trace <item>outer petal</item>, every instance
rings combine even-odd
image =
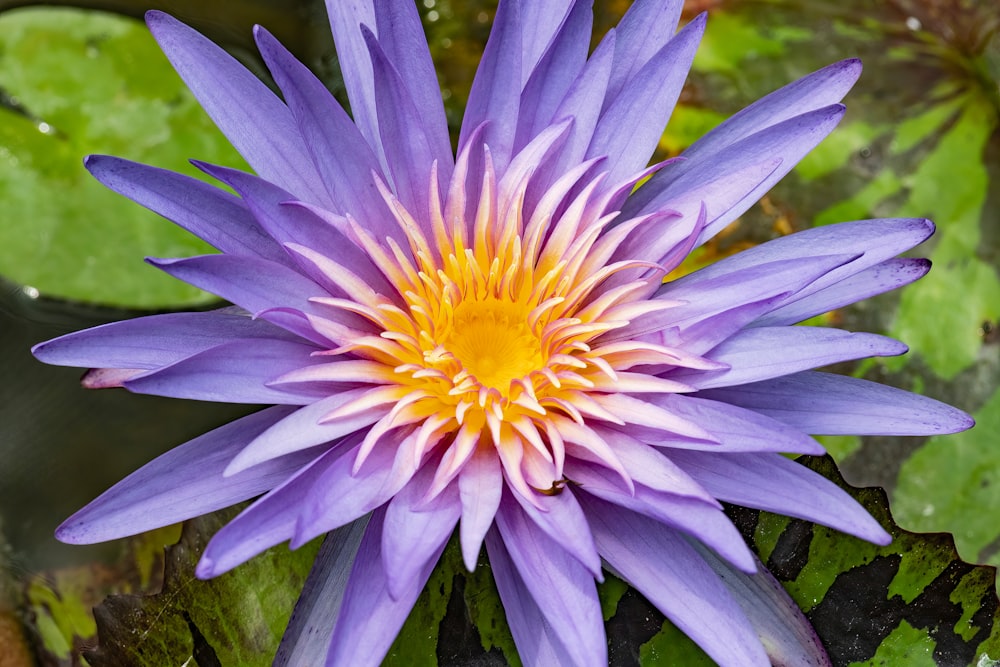
[[[971,428],[975,421],[964,412],[933,399],[865,380],[820,372],[808,371],[784,377],[735,387],[706,390],[697,395],[750,409],[778,420],[811,434],[920,435],[953,433]]]
[[[683,5],[682,0],[636,0],[628,9],[616,28],[616,35],[614,53],[614,72],[608,87],[607,103],[618,97],[626,83],[669,41],[674,37]]]
[[[415,471],[407,475],[399,474],[399,455],[388,446],[376,447],[368,457],[360,471],[355,472],[356,461],[360,444],[326,468],[306,497],[299,505],[299,515],[291,545],[295,548],[324,533],[351,522],[389,501],[410,479]],[[405,442],[400,444],[400,453],[405,452]]]
[[[714,456],[705,452],[672,451],[671,458],[716,497],[723,501],[804,519],[834,528],[877,544],[888,544],[891,538],[862,506],[837,486],[822,476],[789,459],[775,453],[745,453],[722,456]]]
[[[450,139],[444,107],[437,76],[416,4],[391,0],[376,0],[374,4],[376,19],[375,34],[391,65],[397,71],[420,120],[421,130],[425,135],[434,160],[437,160],[442,180],[445,184],[450,176],[453,159]],[[376,97],[379,113],[385,113],[381,101],[376,90]],[[379,84],[376,65],[376,89]],[[383,134],[383,145],[388,138]]]
[[[387,505],[381,545],[381,553],[387,588],[391,597],[397,599],[408,591],[416,580],[420,578],[427,563],[431,558],[435,561],[452,534],[461,514],[461,503],[456,485],[449,485],[429,506],[419,507],[434,476],[435,467],[428,463]]]
[[[854,259],[851,254],[781,260],[720,275],[691,275],[690,280],[669,282],[660,289],[657,297],[685,303],[668,310],[640,317],[629,324],[602,337],[601,343],[647,336],[654,342],[684,349],[688,354],[701,355],[713,348],[761,315],[836,268]]]
[[[779,238],[730,256],[671,283],[671,289],[676,289],[697,281],[710,279],[771,262],[794,259],[814,254],[817,248],[822,248],[824,254],[857,256],[855,260],[829,272],[790,298],[788,304],[831,286],[852,275],[908,250],[928,238],[934,231],[934,224],[927,220],[899,218],[848,222],[813,228]],[[772,324],[765,320],[760,324]]]
[[[903,343],[887,337],[866,333],[855,333],[832,328],[783,326],[751,328],[737,333],[706,354],[707,358],[730,365],[728,369],[713,371],[695,371],[680,368],[668,376],[698,389],[738,385],[782,376],[843,361],[879,356],[893,356],[905,353],[908,348]]]
[[[837,309],[908,284],[924,276],[930,269],[930,261],[922,258],[898,258],[887,260],[824,288],[814,291],[810,294],[779,307],[757,319],[751,326],[770,326],[795,324],[811,317]]]
[[[36,345],[31,351],[39,360],[49,364],[90,368],[152,369],[168,365],[196,353],[224,343],[262,339],[294,340],[288,333],[265,321],[252,319],[247,315],[230,307],[213,311],[176,313],[156,315],[115,322],[68,334]]]
[[[196,569],[196,576],[203,579],[212,578],[230,570],[265,550],[293,537],[300,508],[318,479],[350,449],[350,440],[330,448],[319,456],[313,456],[311,462],[251,505],[217,532],[209,542]]]
[[[600,552],[612,569],[640,591],[665,615],[697,643],[722,667],[771,666],[766,653],[744,613],[712,570],[683,537],[661,524],[635,513],[594,499],[587,502],[586,507]]]
[[[274,662],[274,667],[297,667],[301,665],[319,665],[324,661],[329,645],[329,638],[337,621],[352,567],[370,517],[365,516],[328,534],[325,538],[293,611],[276,654]]]
[[[601,571],[600,558],[593,542],[586,519],[571,489],[564,489],[553,495],[536,494],[532,500],[524,499],[515,491],[510,492],[527,516],[556,543],[563,549],[572,555],[599,580],[604,580]]]
[[[336,626],[330,641],[326,662],[326,666],[360,667],[380,665],[429,577],[444,548],[445,542],[423,564],[419,571],[396,597],[390,595],[380,552],[385,510],[381,508],[373,513],[350,574]]]
[[[162,12],[152,11],[146,14],[147,25],[171,63],[207,112],[234,146],[260,176],[307,200],[318,203],[327,200],[326,192],[314,167],[307,157],[309,153],[287,107],[254,75],[223,50],[189,27]]]
[[[526,83],[558,32],[563,29],[568,13],[580,5],[587,5],[587,1],[581,2],[574,0],[550,0],[552,1],[535,3],[531,2],[524,3],[521,8],[523,18],[520,22],[522,50],[522,87]],[[584,44],[588,44],[590,32],[583,39]]]
[[[372,0],[327,0],[326,4],[341,70],[349,99],[354,122],[379,158],[385,168],[384,156],[378,131],[373,71],[368,51],[359,26],[376,27],[375,8]]]
[[[614,487],[595,466],[587,464],[575,464],[566,468],[587,494],[649,518],[672,529],[701,541],[737,567],[748,571],[753,569],[754,563],[752,555],[739,532],[725,515],[715,500],[710,503],[696,498],[678,496],[668,493],[654,491],[637,484],[633,494]]]
[[[368,389],[362,388],[333,395],[306,406],[274,424],[247,443],[245,448],[235,457],[226,471],[227,475],[235,474],[268,460],[335,440],[372,424],[384,415],[385,410],[363,412],[344,419],[328,422],[320,421],[332,412],[364,396]]]
[[[676,162],[657,173],[627,202],[623,215],[632,217],[663,208],[670,208],[674,200],[682,198],[688,190],[696,188],[702,183],[713,181],[741,171],[748,165],[780,159],[780,163],[763,182],[726,197],[727,208],[717,209],[708,201],[708,222],[701,235],[700,242],[707,240],[744,212],[786,174],[810,151],[836,127],[845,112],[842,105],[831,105],[784,121],[734,143],[704,159]],[[735,205],[729,206],[729,201],[736,201]]]
[[[382,49],[379,42],[370,31],[363,29],[375,73],[375,88],[379,130],[394,190],[401,203],[429,228],[429,213],[428,194],[434,161],[446,167],[438,171],[439,184],[447,182],[450,171],[447,167],[451,162],[450,144],[446,153],[442,153],[439,146],[432,146],[433,137],[426,133],[424,120],[409,94],[401,74],[395,69]]]
[[[372,326],[360,317],[343,311],[323,307],[311,302],[310,298],[330,296],[325,289],[299,272],[274,262],[228,255],[204,255],[181,259],[146,259],[149,263],[174,277],[204,289],[237,305],[255,316],[259,316],[318,344],[330,343],[302,319],[282,316],[290,309],[306,314],[319,315],[356,330],[371,330]]]
[[[288,259],[283,251],[257,222],[242,202],[231,194],[192,177],[110,156],[90,155],[85,159],[85,166],[95,178],[107,187],[172,221],[184,229],[198,236],[222,252],[286,263]]]
[[[511,631],[522,662],[529,667],[537,667],[562,664],[566,651],[526,586],[508,552],[497,530],[493,529],[487,534],[486,543],[490,564]]]
[[[555,112],[587,61],[587,52],[593,21],[592,0],[575,0],[545,52],[532,70],[521,94],[520,109],[514,151],[519,151],[553,121]],[[556,10],[557,3],[528,3],[528,11],[535,9]],[[524,55],[526,62],[531,56]]]
[[[281,483],[315,456],[315,452],[303,452],[275,459],[251,472],[224,478],[222,472],[232,457],[249,440],[291,412],[292,408],[282,406],[269,408],[222,426],[163,454],[122,480],[68,519],[56,530],[56,537],[61,541],[74,544],[88,544],[120,538],[164,526],[229,506],[260,494]]]
[[[311,356],[318,349],[314,346],[287,340],[259,339],[248,345],[246,341],[225,343],[189,356],[168,366],[126,380],[123,385],[133,392],[178,398],[233,403],[307,405],[323,394],[321,387],[297,387],[293,390],[272,388],[265,383],[286,373],[304,366],[322,363],[322,358]]]
[[[521,88],[522,58],[520,0],[508,0],[499,4],[491,33],[478,67],[470,92],[463,120],[458,147],[460,152],[481,124],[488,122],[482,135],[482,141],[489,146],[497,171],[502,174],[511,156],[517,123]]]
[[[757,573],[751,574],[737,571],[697,543],[691,544],[705,561],[718,575],[737,603],[744,611],[754,630],[761,639],[773,667],[833,667],[831,662],[819,638],[809,621],[777,580],[758,562]]]
[[[679,96],[705,26],[705,13],[693,20],[650,59],[623,87],[620,94],[610,100],[599,121],[586,157],[608,156],[610,166],[610,182],[619,182],[647,165]]]
[[[857,59],[848,59],[825,67],[782,88],[760,99],[728,119],[701,138],[685,151],[685,156],[689,161],[706,156],[770,126],[809,112],[840,102],[857,80],[861,72],[861,62]]]
[[[294,244],[321,251],[323,255],[356,273],[370,283],[372,288],[378,289],[384,293],[391,293],[372,261],[337,229],[327,221],[316,215],[313,210],[294,200],[293,195],[266,181],[250,174],[237,170],[196,161],[195,166],[234,189],[243,199],[255,218],[271,237],[284,246]],[[308,271],[314,265],[299,261],[297,265]],[[301,256],[293,254],[294,259],[299,260]],[[319,283],[323,278],[314,277]],[[382,215],[388,215],[388,211],[382,211]]]
[[[496,519],[496,524],[505,546],[531,596],[566,651],[566,663],[581,666],[603,667],[607,665],[607,648],[601,613],[593,577],[584,567],[543,532],[510,500],[502,503]]]
[[[701,393],[697,396],[669,394],[649,397],[649,402],[678,417],[704,426],[705,430],[714,438],[713,442],[707,443],[685,440],[675,440],[668,435],[651,433],[647,441],[654,445],[663,445],[672,449],[686,449],[712,451],[719,453],[758,451],[767,451],[821,455],[826,451],[814,440],[800,431],[770,417],[720,401],[706,400]]]

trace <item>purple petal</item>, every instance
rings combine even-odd
[[[761,315],[832,270],[854,259],[853,255],[833,255],[820,257],[799,257],[746,268],[721,275],[701,275],[701,271],[664,285],[656,295],[660,298],[686,302],[671,309],[638,318],[629,325],[608,334],[601,339],[610,342],[648,335],[653,342],[681,348],[691,354],[700,355],[710,350]]]
[[[877,356],[895,356],[907,352],[907,346],[891,338],[867,333],[855,333],[832,328],[783,326],[746,329],[735,334],[705,355],[709,359],[727,364],[731,368],[715,371],[679,369],[668,376],[698,389],[737,385],[768,379],[844,361]]]
[[[326,7],[337,52],[337,56],[349,99],[354,122],[385,168],[385,164],[378,129],[373,71],[369,53],[360,28],[362,24],[371,27],[376,26],[375,12],[372,0],[326,0]]]
[[[731,117],[701,138],[683,153],[689,159],[710,154],[773,125],[806,113],[840,102],[857,80],[861,72],[861,60],[849,59],[832,64],[794,82],[760,99]]]
[[[650,59],[668,43],[675,35],[683,4],[682,0],[636,0],[628,9],[616,28],[616,38],[614,48],[614,69],[608,88],[606,100],[613,100],[619,97],[623,88]]]
[[[155,459],[116,484],[64,522],[56,531],[57,540],[73,544],[88,544],[120,538],[175,523],[229,506],[260,494],[281,483],[316,455],[312,451],[275,459],[249,473],[223,478],[222,472],[231,459],[246,442],[289,413],[293,409],[281,406],[266,409],[220,427],[173,449]]]
[[[333,395],[299,409],[249,441],[246,446],[232,461],[226,471],[226,475],[235,474],[268,460],[335,440],[375,423],[385,411],[375,414],[366,411],[344,419],[321,423],[322,419],[339,408],[363,396],[369,389],[362,388]]]
[[[779,238],[732,255],[671,283],[673,289],[683,286],[689,282],[710,279],[771,262],[800,258],[815,254],[818,248],[827,255],[856,255],[855,260],[829,272],[805,288],[798,291],[787,303],[792,303],[833,285],[850,276],[910,249],[930,236],[934,230],[933,223],[924,219],[877,219],[842,223],[814,228]],[[773,324],[762,317],[760,324]]]
[[[892,539],[861,505],[831,481],[794,461],[775,453],[744,453],[720,456],[705,452],[675,451],[669,455],[673,460],[714,495],[723,501],[803,519],[828,526],[877,544],[888,544]]]
[[[502,2],[498,6],[490,36],[479,64],[470,92],[463,119],[458,147],[460,152],[481,124],[488,122],[481,136],[483,143],[489,146],[498,173],[503,173],[512,153],[514,136],[516,131],[521,88],[522,58],[520,2]]]
[[[256,219],[273,239],[282,245],[295,244],[318,250],[325,256],[350,269],[371,283],[373,288],[388,289],[381,275],[372,263],[370,258],[327,221],[316,215],[313,209],[294,201],[291,194],[264,180],[241,171],[196,161],[196,166],[235,190],[243,199]],[[307,271],[316,268],[313,263],[298,261],[298,265]],[[330,280],[328,276],[317,273],[315,279],[319,282]],[[299,254],[293,254],[294,260],[300,260]]]
[[[403,478],[396,473],[398,455],[390,446],[376,446],[366,460],[361,470],[355,471],[357,454],[360,444],[327,467],[307,496],[299,505],[299,515],[291,546],[297,548],[319,535],[351,522],[384,504],[408,482],[410,477]]]
[[[644,259],[661,265],[664,271],[672,270],[684,259],[697,244],[698,237],[710,219],[734,206],[748,192],[766,180],[780,166],[780,160],[772,159],[747,164],[736,170],[702,181],[670,202],[669,208],[662,210],[634,229],[614,253],[614,260]],[[678,222],[663,214],[669,214],[682,220]],[[615,285],[620,281],[611,280],[608,284]],[[663,225],[664,218],[670,221],[669,225]]]
[[[759,561],[756,573],[748,574],[734,569],[697,544],[692,544],[695,549],[726,587],[736,602],[742,609],[765,648],[772,667],[833,667],[822,643],[812,625],[775,577]]]
[[[107,187],[170,220],[186,230],[198,236],[222,252],[288,263],[288,257],[260,226],[241,201],[231,194],[192,177],[110,156],[90,155],[85,159],[85,166],[95,178]]]
[[[586,63],[589,41],[592,30],[593,12],[589,2],[576,0],[570,8],[552,41],[531,72],[520,97],[520,110],[514,150],[518,151],[553,121],[555,112]],[[551,10],[556,9],[556,3],[526,3],[525,11],[540,9]],[[531,56],[525,55],[525,62],[529,60]]]
[[[842,105],[831,105],[784,121],[734,143],[719,151],[696,159],[675,162],[657,173],[628,200],[623,213],[626,217],[633,217],[665,208],[672,208],[675,200],[684,199],[687,192],[703,184],[743,171],[748,165],[780,160],[777,166],[764,181],[747,189],[743,187],[735,188],[726,198],[727,206],[721,209],[709,208],[708,223],[701,234],[700,242],[706,241],[744,212],[786,174],[811,150],[836,127],[845,112]],[[737,202],[730,206],[729,201]]]
[[[930,270],[931,262],[921,258],[897,258],[884,261],[827,287],[814,291],[802,298],[798,298],[770,312],[753,322],[751,326],[770,326],[794,324],[805,320],[811,317],[832,311],[908,284],[924,276]]]
[[[571,489],[565,488],[553,495],[536,494],[532,500],[523,498],[515,491],[510,492],[527,516],[563,549],[572,555],[599,580],[603,580],[599,555],[594,545],[586,519]]]
[[[369,520],[367,516],[359,519],[328,534],[325,538],[293,611],[274,659],[274,667],[296,667],[300,665],[318,665],[324,662],[329,646],[329,640],[337,621],[350,573]]]
[[[553,166],[550,179],[540,181],[539,188],[545,190],[563,175],[582,163],[600,118],[600,106],[595,100],[603,99],[612,66],[614,42],[613,33],[609,33],[610,39],[603,40],[570,85],[551,118],[555,121],[572,118],[573,124],[567,141],[557,161]]]
[[[407,88],[399,72],[395,69],[382,49],[379,42],[369,30],[362,28],[370,53],[375,75],[375,89],[378,112],[378,125],[395,195],[418,222],[426,222],[429,218],[429,202],[428,198],[433,166],[436,160],[441,167],[438,173],[439,184],[443,187],[447,180],[442,180],[450,174],[447,166],[451,164],[450,143],[445,154],[441,152],[442,147],[431,145],[432,138],[427,136],[423,118],[408,93]]]
[[[300,387],[279,389],[268,385],[269,381],[293,370],[323,362],[322,357],[310,356],[319,348],[299,342],[271,339],[257,339],[251,344],[242,340],[221,344],[186,357],[170,365],[125,381],[124,387],[137,393],[210,401],[235,403],[304,405],[314,402],[322,393],[322,388]]]
[[[603,667],[607,665],[607,648],[602,617],[593,577],[578,561],[537,527],[516,504],[507,499],[501,506],[496,517],[496,523],[500,536],[527,589],[564,648],[569,662],[580,667],[588,665]]]
[[[469,460],[459,474],[458,484],[462,506],[462,514],[459,526],[460,542],[464,563],[469,571],[473,571],[477,564],[479,552],[483,541],[493,522],[501,501],[503,486],[502,472],[498,458],[491,452],[477,452]]]
[[[817,442],[799,430],[762,414],[726,403],[688,395],[667,394],[649,397],[649,402],[678,417],[702,425],[715,440],[711,445],[685,440],[674,441],[661,435],[658,440],[649,440],[650,444],[656,445],[661,444],[671,448],[724,452],[768,451],[822,455],[826,452]]]
[[[719,388],[700,392],[699,396],[747,408],[768,416],[811,434],[900,435],[925,435],[953,433],[971,428],[975,421],[964,412],[933,399],[865,380],[815,371],[807,371],[790,376],[729,388]]]
[[[567,473],[589,495],[642,515],[693,537],[704,543],[736,566],[746,570],[752,570],[754,566],[752,555],[740,534],[714,499],[710,503],[700,499],[656,491],[636,484],[634,493],[629,493],[612,484],[595,465],[581,463],[567,464]],[[581,495],[581,501],[587,506],[586,499]]]
[[[595,427],[595,431],[609,444],[631,478],[636,482],[653,490],[700,499],[715,504],[714,497],[709,494],[659,450],[638,440],[630,435],[614,430]]]
[[[262,339],[290,339],[289,334],[267,322],[253,319],[231,308],[225,308],[213,311],[161,314],[115,322],[68,334],[36,345],[32,351],[38,360],[54,365],[101,368],[153,369],[173,363],[196,353],[224,343]]]
[[[490,564],[509,626],[522,662],[529,667],[539,667],[561,664],[567,653],[542,613],[518,572],[498,532],[492,529],[485,538]]]
[[[444,549],[445,542],[421,564],[417,573],[396,597],[390,595],[380,552],[383,538],[383,518],[385,510],[381,508],[374,512],[360,546],[350,574],[334,632],[330,639],[326,665],[352,667],[379,666],[406,619]]]
[[[330,196],[332,211],[339,214],[349,213],[379,238],[398,234],[398,228],[393,224],[378,192],[372,174],[383,173],[377,157],[358,128],[321,82],[268,32],[259,26],[254,30],[257,44],[268,67],[282,91]]]
[[[655,149],[678,98],[705,27],[705,14],[701,14],[690,22],[646,63],[622,88],[621,92],[613,98],[601,115],[586,157],[608,156],[610,166],[610,181],[619,182],[646,166]]]
[[[325,471],[339,460],[351,448],[349,441],[331,448],[252,504],[217,532],[209,542],[196,569],[196,576],[202,579],[215,577],[237,566],[269,548],[293,537],[298,515],[312,488]]]
[[[559,31],[563,30],[570,13],[581,6],[590,4],[574,0],[551,0],[547,2],[526,2],[521,4],[521,19],[520,23],[522,51],[522,85],[525,85],[543,56],[552,45],[553,40],[558,37]],[[589,30],[583,40],[584,44],[589,44]]]
[[[436,558],[453,532],[461,514],[461,503],[456,485],[450,485],[427,506],[420,505],[434,477],[435,466],[425,465],[414,477],[387,505],[382,537],[381,552],[387,588],[391,597],[397,599],[412,587],[414,581],[418,579],[427,561]]]
[[[260,176],[307,200],[323,202],[326,198],[326,191],[308,156],[308,151],[288,109],[260,80],[222,49],[189,27],[162,12],[150,11],[145,16],[150,30],[171,63],[211,118],[250,165]]]
[[[588,500],[586,508],[600,552],[611,568],[642,593],[665,615],[722,667],[770,666],[770,662],[747,617],[715,573],[683,537],[655,521],[630,511],[596,500]]]
[[[422,132],[425,136],[434,160],[438,161],[439,175],[445,184],[450,177],[453,159],[449,132],[437,74],[430,53],[420,16],[414,3],[380,0],[375,2],[376,26],[375,34],[389,64],[399,74],[398,81],[405,89],[412,104]],[[387,112],[377,87],[382,84],[376,62],[375,67],[376,99],[381,127],[383,114]],[[387,144],[387,137],[383,134],[383,145]],[[398,109],[391,109],[391,113],[399,113]],[[391,148],[386,146],[387,156]],[[390,160],[390,170],[394,166]]]
[[[290,308],[306,313],[321,315],[355,329],[369,328],[360,317],[333,309],[320,308],[308,299],[329,296],[328,292],[315,282],[294,270],[276,262],[226,255],[203,255],[179,259],[146,259],[149,263],[174,277],[212,293],[237,305],[255,316],[270,320],[270,311]],[[297,330],[294,332],[306,336],[315,342],[323,342],[314,332]],[[282,326],[288,323],[286,319],[276,318],[274,323]]]

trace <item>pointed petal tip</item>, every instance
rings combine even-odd
[[[152,9],[145,12],[144,18],[148,26],[153,23],[173,18],[161,10]]]
[[[84,528],[85,523],[76,519],[76,514],[58,526],[54,532],[54,536],[59,542],[72,545],[82,545],[94,543],[86,538],[86,531]]]
[[[211,579],[219,574],[216,570],[216,565],[214,561],[207,556],[203,555],[196,566],[195,571],[195,575],[198,579],[203,580]]]

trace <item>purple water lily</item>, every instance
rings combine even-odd
[[[905,345],[883,336],[793,324],[918,279],[930,268],[926,260],[895,257],[929,237],[934,226],[919,219],[868,220],[812,229],[757,246],[678,279],[668,277],[689,253],[739,216],[835,127],[845,110],[839,103],[861,72],[857,60],[837,62],[763,98],[717,127],[673,161],[647,166],[679,94],[706,22],[700,15],[677,32],[681,0],[638,0],[592,52],[590,1],[501,2],[470,96],[454,154],[435,73],[415,5],[403,0],[327,1],[353,117],[262,27],[254,35],[283,100],[222,50],[168,15],[151,11],[146,21],[171,62],[256,174],[195,162],[237,195],[192,178],[108,156],[90,156],[86,166],[99,181],[206,240],[220,253],[149,263],[234,304],[214,311],[158,315],[97,327],[37,345],[35,355],[46,363],[90,367],[84,385],[201,400],[270,405],[162,455],[109,490],[58,528],[59,540],[83,544],[118,538],[258,498],[209,542],[196,574],[211,578],[284,541],[297,546],[329,532],[279,652],[278,664],[376,665],[382,660],[456,527],[465,566],[475,568],[484,544],[522,661],[528,665],[607,665],[607,649],[596,584],[607,570],[627,580],[722,665],[824,664],[823,650],[780,587],[775,588],[722,510],[720,500],[807,519],[883,545],[890,537],[847,493],[781,453],[822,454],[811,434],[937,434],[969,428],[970,417],[936,401],[862,380],[810,370],[834,362],[906,352]]]

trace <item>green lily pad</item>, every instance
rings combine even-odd
[[[239,167],[243,163],[201,109],[169,65],[142,22],[98,12],[50,8],[9,11],[0,13],[0,88],[9,105],[0,109],[0,199],[4,204],[4,224],[0,226],[0,275],[47,295],[95,303],[147,308],[205,303],[213,298],[144,264],[143,256],[185,256],[211,251],[205,243],[98,184],[83,168],[82,157],[92,153],[107,153],[180,171],[195,172],[186,162],[191,157]]]
[[[163,590],[157,595],[118,595],[107,598],[95,611],[99,648],[84,654],[91,667],[182,665],[192,658],[199,665],[269,666],[318,548],[318,541],[297,550],[275,549],[258,556],[234,571],[206,581],[194,578],[194,568],[210,536],[237,513],[232,509],[187,521],[179,542],[166,551]]]
[[[995,435],[1000,429],[1000,390],[974,415],[977,419],[977,429],[952,436],[932,438],[903,464],[894,497],[894,508],[901,523],[916,530],[942,530],[946,527],[959,527],[954,534],[958,550],[966,559],[1000,565],[1000,529],[995,512],[985,509],[1000,507],[1000,459],[983,434]]]

